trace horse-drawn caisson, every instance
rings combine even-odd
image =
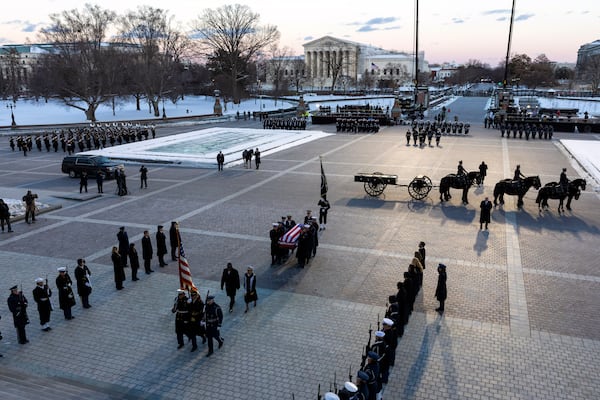
[[[384,174],[380,172],[376,172],[372,173],[359,173],[354,176],[354,181],[364,183],[364,189],[367,194],[373,197],[380,196],[388,185],[393,185],[403,187],[408,187],[408,191],[412,198],[418,200],[425,199],[433,187],[431,180],[428,176],[420,175],[416,176],[408,185],[402,185],[397,183],[397,175]]]

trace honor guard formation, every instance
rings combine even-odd
[[[100,123],[92,124],[88,127],[63,129],[52,132],[45,132],[40,134],[22,135],[15,137],[10,137],[9,142],[12,151],[18,150],[23,152],[25,156],[32,151],[34,143],[39,152],[44,150],[58,152],[59,147],[65,152],[70,155],[75,153],[77,148],[80,152],[105,148],[109,144],[112,146],[144,140],[148,140],[150,136],[154,139],[156,135],[155,125],[145,125],[129,123],[124,122],[120,123]]]
[[[317,400],[376,400],[381,399],[390,375],[391,368],[395,365],[397,349],[412,311],[415,299],[422,287],[423,275],[426,264],[426,251],[424,242],[420,242],[407,271],[403,273],[403,280],[397,283],[397,293],[388,296],[385,317],[380,322],[378,314],[375,333],[371,325],[368,330],[369,338],[361,357],[360,368],[354,375],[351,365],[348,371],[348,380],[339,388],[336,375],[330,384],[328,392],[322,395],[320,384],[317,389]],[[441,305],[435,310],[442,315],[444,311],[444,304],[447,296],[446,279],[446,268],[445,264],[439,264],[437,269],[438,273],[438,282],[435,295]],[[357,379],[353,383],[353,378]]]
[[[305,117],[290,117],[286,118],[276,117],[268,117],[263,120],[263,129],[272,129],[295,130],[306,130],[307,121]]]

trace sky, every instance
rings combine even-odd
[[[287,47],[293,55],[303,54],[302,44],[327,35],[392,50],[412,52],[414,45],[414,22],[415,0],[379,0],[375,2],[331,0],[327,2],[314,0],[275,2],[271,0],[239,0],[240,4],[247,5],[254,12],[260,14],[260,24],[276,25],[281,34],[280,47]],[[494,67],[504,60],[506,55],[512,0],[419,0],[419,50],[425,52],[425,59],[430,63],[480,61]],[[600,39],[600,2],[589,0],[515,0],[515,21],[513,27],[511,54],[526,54],[533,58],[544,53],[551,61],[575,63],[579,46]],[[50,14],[83,7],[84,2],[71,0],[32,0],[3,2],[0,18],[0,44],[38,42],[37,32],[48,23]],[[178,0],[171,2],[152,0],[91,0],[87,2],[121,13],[145,5],[168,10],[185,31],[190,31],[192,21],[202,14],[206,8],[214,9],[231,2],[216,0],[209,2],[194,0]]]

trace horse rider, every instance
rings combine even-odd
[[[567,169],[565,168],[563,168],[559,179],[559,186],[562,193],[567,193],[569,182],[569,180],[566,173]]]
[[[466,174],[466,172],[462,164],[462,160],[460,160],[457,167],[457,174],[455,175],[461,176],[465,176]]]
[[[525,178],[525,176],[521,173],[520,166],[521,165],[517,165],[515,171],[514,170],[514,175],[513,180],[518,181],[519,181],[523,178]]]

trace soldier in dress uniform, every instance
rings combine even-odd
[[[127,259],[129,248],[129,242],[128,235],[126,231],[124,226],[121,226],[117,235],[119,246],[118,245],[119,254],[121,258],[121,261],[123,268],[127,268]]]
[[[91,272],[86,264],[84,259],[81,258],[77,260],[77,266],[74,271],[75,279],[76,277],[78,295],[81,297],[82,303],[83,308],[90,308],[91,306],[89,303],[89,296],[92,292],[91,279],[90,281]]]
[[[567,193],[568,190],[569,180],[566,173],[567,169],[568,168],[562,168],[562,171],[560,175],[559,182],[560,189],[562,190],[562,193]]]
[[[336,394],[332,392],[326,392],[323,397],[323,400],[340,400],[340,397]]]
[[[358,387],[352,382],[348,381],[344,383],[344,387],[343,388],[339,390],[338,395],[340,399],[341,400],[365,400],[362,398],[356,396],[360,396],[360,393],[358,393]]]
[[[384,339],[388,347],[389,351],[387,354],[388,370],[381,373],[382,379],[382,383],[387,383],[389,372],[389,367],[394,366],[395,362],[396,351],[398,343],[398,333],[395,328],[395,324],[393,320],[388,318],[384,318],[382,322],[382,329],[385,334]]]
[[[151,261],[153,254],[153,250],[151,241],[149,231],[145,230],[143,233],[143,236],[141,240],[142,244],[142,255],[144,262],[145,273],[148,274],[154,272],[151,268]]]
[[[379,330],[375,332],[375,341],[371,347],[371,351],[377,354],[378,356],[377,360],[379,364],[379,372],[378,381],[381,383],[387,383],[387,378],[385,382],[383,381],[384,369],[384,365],[386,374],[389,375],[389,349],[387,344],[385,341],[385,332]]]
[[[177,289],[177,297],[172,308],[172,313],[176,313],[175,320],[175,329],[177,337],[178,346],[177,349],[181,349],[184,345],[184,335],[188,336],[191,340],[193,346],[192,351],[197,350],[196,336],[191,334],[190,325],[190,321],[191,317],[190,313],[190,309],[187,296],[185,294],[185,290],[181,289]]]
[[[196,336],[201,336],[203,340],[202,343],[206,343],[206,332],[204,324],[204,310],[205,306],[197,290],[192,289],[191,294],[191,302],[189,303],[190,313],[190,333],[194,338],[192,342],[195,343]],[[194,352],[197,348],[197,346],[194,343],[193,346],[191,352]]]
[[[36,286],[33,290],[33,296],[34,300],[37,304],[40,321],[40,325],[42,326],[42,330],[46,332],[52,330],[49,324],[52,307],[50,299],[52,292],[48,286],[47,281],[42,278],[38,278],[35,280]]]
[[[358,397],[353,397],[361,400],[370,400],[370,394],[368,384],[369,379],[369,375],[366,371],[359,370],[357,374],[357,385],[358,391],[357,395],[361,395]]]
[[[59,274],[56,279],[56,285],[58,289],[59,293],[59,303],[60,307],[63,311],[65,319],[70,320],[75,319],[72,315],[71,308],[76,304],[74,295],[72,289],[72,281],[67,271],[66,267],[61,267],[57,269]]]
[[[207,358],[213,354],[213,339],[217,340],[219,348],[223,347],[224,339],[220,337],[220,333],[219,328],[221,327],[223,319],[223,314],[221,308],[214,300],[214,296],[208,295],[205,307],[205,318],[206,334],[208,342],[208,352],[206,356]]]
[[[373,351],[369,351],[367,355],[367,364],[363,367],[362,371],[368,374],[367,384],[369,391],[369,395],[368,400],[377,400],[377,393],[379,393],[381,387],[379,380],[379,361],[378,363],[379,355]]]
[[[525,176],[521,173],[520,166],[521,165],[517,165],[515,170],[514,173],[513,180],[518,181],[519,181],[523,178],[525,178]]]
[[[9,310],[10,310],[13,315],[13,320],[17,333],[18,340],[20,344],[25,344],[29,342],[27,339],[25,327],[29,322],[27,311],[28,302],[22,292],[18,290],[16,285],[10,288],[11,293],[7,300]]]
[[[467,175],[466,174],[466,172],[463,166],[462,161],[463,160],[460,160],[457,167],[457,171],[456,175],[461,176]]]

